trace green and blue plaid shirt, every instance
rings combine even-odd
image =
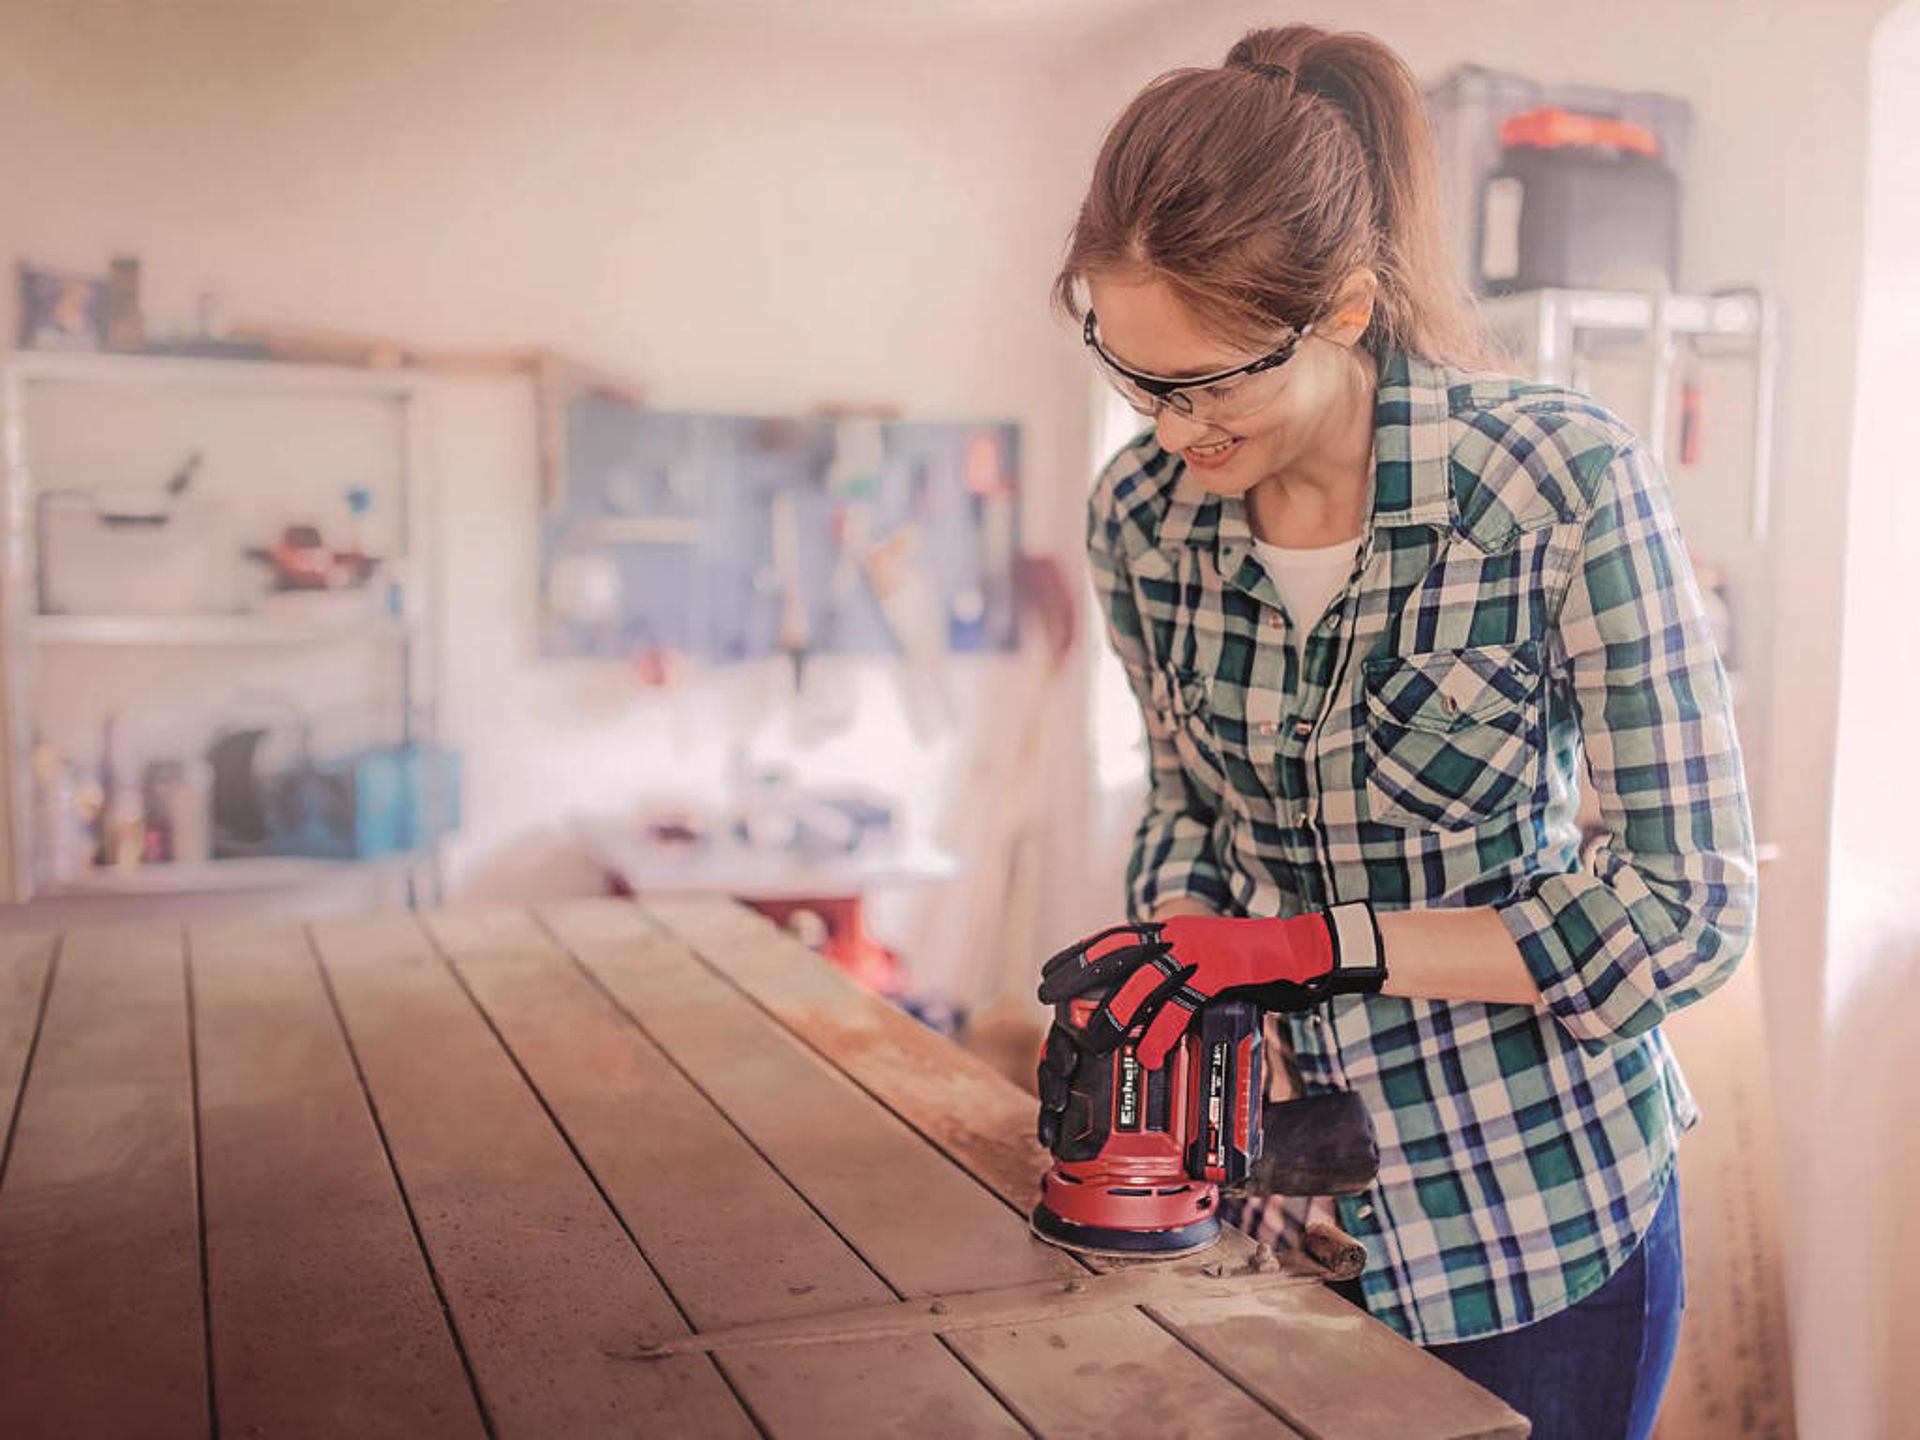
[[[1380,367],[1370,516],[1349,584],[1323,617],[1290,617],[1257,557],[1244,503],[1205,495],[1148,432],[1114,457],[1090,497],[1089,551],[1112,637],[1147,719],[1152,784],[1129,868],[1129,909],[1140,919],[1169,897],[1195,896],[1224,913],[1271,917],[1358,899],[1382,908],[1494,906],[1517,941],[1545,1008],[1350,996],[1287,1025],[1306,1090],[1349,1087],[1367,1101],[1382,1147],[1374,1189],[1339,1202],[1341,1223],[1369,1248],[1363,1288],[1372,1313],[1421,1344],[1457,1341],[1512,1329],[1562,1310],[1597,1288],[1632,1251],[1666,1189],[1679,1135],[1698,1117],[1659,1022],[1725,981],[1746,949],[1756,906],[1750,823],[1726,682],[1658,468],[1628,427],[1583,395],[1509,378],[1452,371],[1394,353]],[[1585,768],[1599,800],[1606,834],[1584,853],[1574,815]],[[1279,1226],[1279,1202],[1255,1224]]]

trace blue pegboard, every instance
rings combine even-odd
[[[809,651],[881,656],[899,648],[863,562],[870,548],[912,531],[917,562],[939,601],[949,650],[1011,650],[1018,639],[1013,560],[1017,549],[1018,427],[1008,423],[870,422],[649,411],[589,391],[568,405],[564,496],[541,520],[542,652],[550,656],[632,656],[655,650],[680,651],[724,663],[779,653],[783,607],[803,608]],[[790,507],[793,565],[777,564],[776,514]],[[800,602],[788,598],[796,572]]]

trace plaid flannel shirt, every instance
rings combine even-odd
[[[1112,638],[1146,716],[1152,782],[1129,868],[1129,908],[1137,920],[1172,896],[1196,896],[1226,915],[1277,916],[1357,899],[1381,908],[1495,906],[1543,994],[1543,1008],[1350,996],[1285,1024],[1306,1090],[1349,1087],[1366,1100],[1382,1147],[1377,1185],[1339,1203],[1340,1223],[1369,1247],[1362,1288],[1375,1315],[1421,1344],[1457,1341],[1512,1329],[1564,1309],[1599,1287],[1638,1243],[1669,1180],[1678,1137],[1698,1117],[1659,1021],[1724,982],[1746,949],[1756,904],[1750,823],[1727,686],[1660,474],[1643,446],[1619,420],[1576,392],[1387,355],[1380,366],[1370,516],[1349,584],[1323,617],[1290,617],[1256,555],[1243,502],[1204,495],[1147,432],[1109,463],[1089,502],[1089,552]],[[1583,854],[1575,813],[1584,765],[1600,802],[1605,834]],[[1283,1221],[1277,1199],[1249,1226],[1272,1234]]]

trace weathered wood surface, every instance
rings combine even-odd
[[[20,1097],[5,1175],[0,1180],[0,1436],[205,1436],[209,1421],[196,1185],[190,1026],[183,945],[179,933],[131,928],[72,933],[64,940]]]
[[[224,1432],[243,1436],[482,1437],[484,1426],[456,1347],[307,935],[291,923],[195,926],[190,936],[207,1261],[214,1385]]]
[[[1208,1284],[1188,1261],[1155,1269],[1151,1285],[1095,1281],[1096,1266],[1033,1241],[1024,1218],[1044,1165],[1026,1096],[942,1039],[855,987],[779,931],[725,901],[605,901],[317,921],[86,930],[0,941],[0,1433],[9,1436],[757,1436],[794,1440],[844,1436],[1305,1436],[1327,1440],[1524,1435],[1520,1417],[1324,1290],[1297,1260],[1264,1277]],[[813,1323],[854,1327],[829,1343],[726,1344],[726,1333]],[[1236,1235],[1215,1255],[1236,1266],[1252,1249]],[[1072,1297],[1053,1312],[1033,1302],[1055,1284]],[[924,1305],[952,1320],[887,1323]]]

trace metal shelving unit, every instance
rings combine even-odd
[[[418,630],[397,618],[375,617],[352,619],[271,615],[132,616],[52,615],[38,614],[29,617],[30,639],[39,646],[269,646],[347,644],[372,642],[409,643]]]
[[[87,872],[68,881],[36,885],[31,817],[33,789],[30,755],[39,655],[59,648],[85,647],[106,651],[124,647],[234,651],[334,646],[375,646],[397,666],[398,713],[393,736],[401,744],[433,744],[438,737],[437,576],[424,392],[414,375],[330,366],[117,354],[25,351],[10,353],[0,365],[0,455],[4,461],[4,509],[0,511],[0,659],[4,668],[4,743],[9,863],[1,874],[15,903],[41,898],[171,896],[296,889],[359,874],[402,873],[409,903],[441,896],[438,838],[419,854],[357,862],[273,856]],[[372,400],[394,407],[400,448],[396,559],[405,565],[406,616],[270,609],[249,613],[152,616],[37,614],[34,502],[36,479],[29,471],[28,425],[32,388],[43,384],[162,394],[186,404],[233,403],[256,397]]]
[[[1664,463],[1678,339],[1689,338],[1721,342],[1752,359],[1755,432],[1748,520],[1752,540],[1763,543],[1768,529],[1774,399],[1779,343],[1777,312],[1769,298],[1755,288],[1739,288],[1702,295],[1549,289],[1479,299],[1480,309],[1494,331],[1518,353],[1536,378],[1555,384],[1576,385],[1575,362],[1582,336],[1597,334],[1639,339],[1647,353],[1646,381],[1649,418],[1645,437],[1656,458]]]
[[[1666,465],[1681,347],[1689,346],[1700,361],[1730,361],[1750,367],[1750,458],[1724,468],[1727,524],[1716,527],[1717,561],[1743,585],[1729,597],[1736,631],[1763,668],[1772,599],[1767,558],[1777,373],[1780,359],[1780,325],[1774,302],[1757,288],[1743,287],[1703,295],[1550,289],[1479,299],[1480,311],[1528,375],[1584,391],[1583,361],[1601,353],[1629,361],[1621,403],[1639,402],[1648,416],[1640,435],[1663,468],[1669,468],[1677,498],[1685,490],[1689,476]],[[1764,754],[1768,736],[1765,667],[1754,675],[1732,669],[1728,677],[1749,755]],[[1759,849],[1771,859],[1778,847],[1764,844]],[[1756,803],[1756,816],[1766,825],[1765,807]]]

